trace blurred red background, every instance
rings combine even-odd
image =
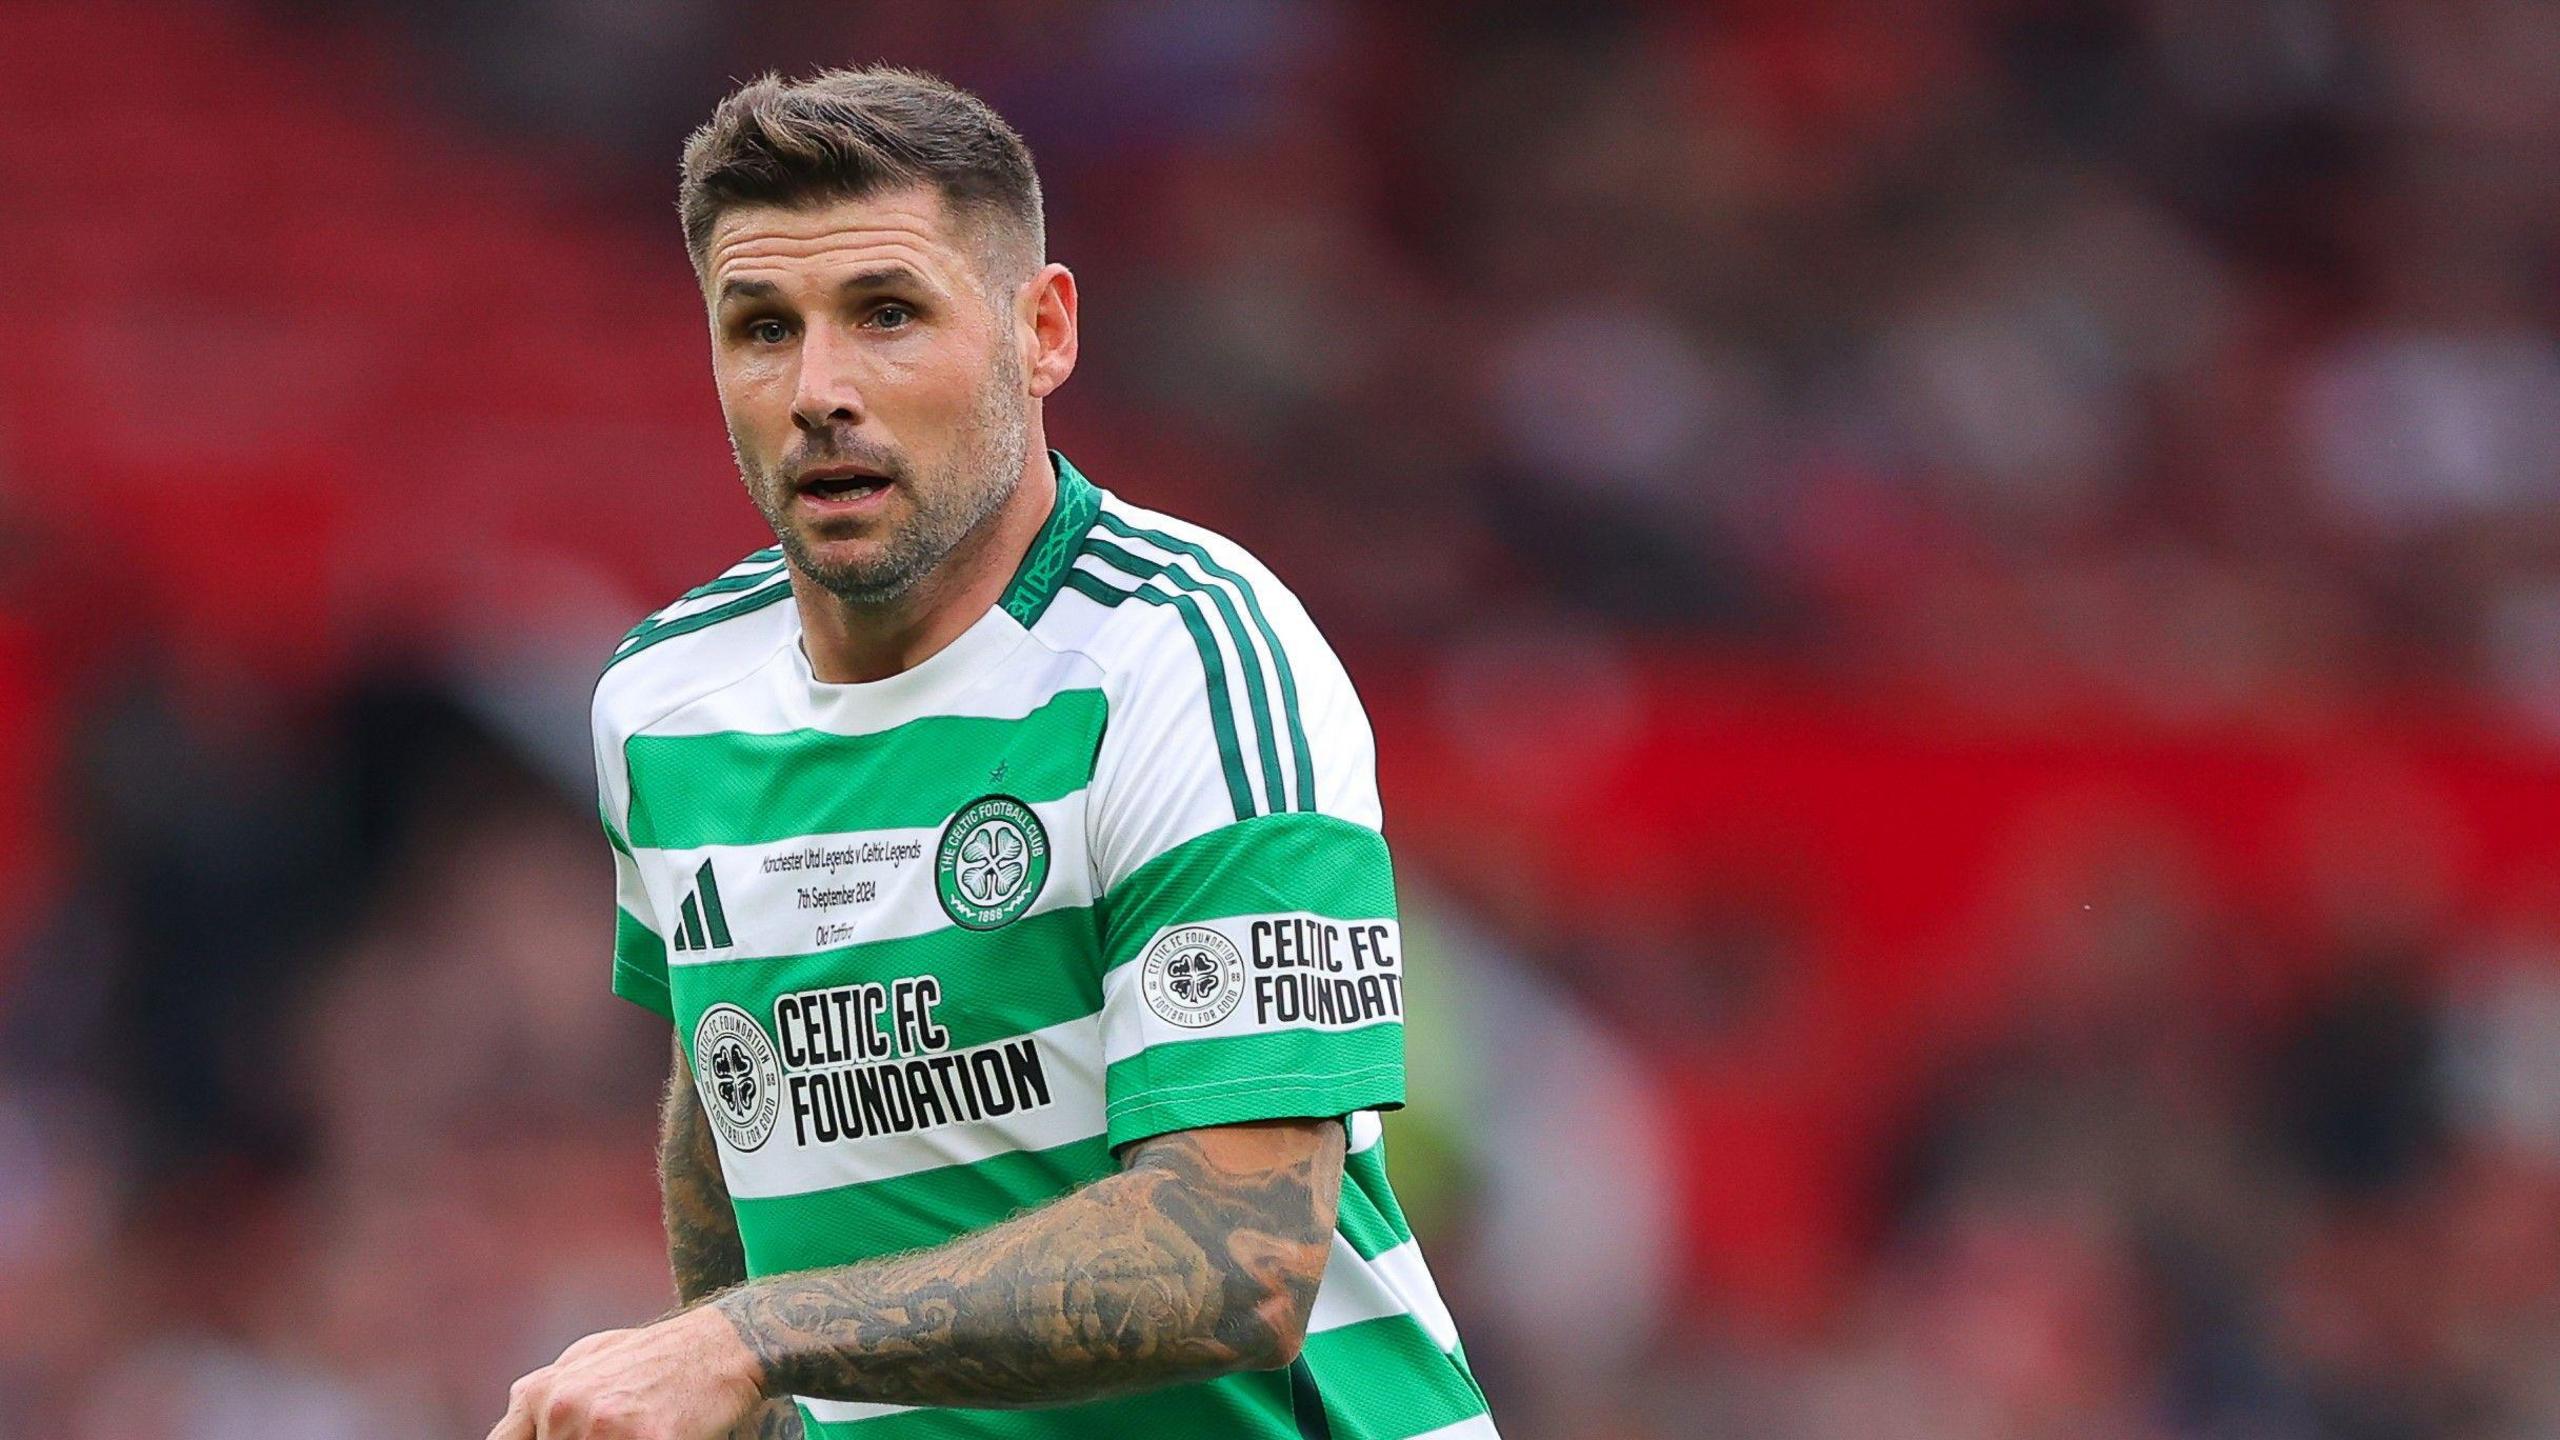
[[[1364,686],[1424,975],[1397,1169],[1507,1432],[1520,1436],[2528,1437],[2560,1419],[2560,169],[2560,19],[2528,0],[2134,0],[1587,6],[1087,3],[605,6],[12,2],[0,8],[0,914],[0,1436],[475,1435],[513,1377],[577,1334],[664,1306],[647,1134],[663,1037],[604,994],[608,882],[585,773],[585,689],[624,626],[760,541],[725,452],[670,199],[675,145],[735,74],[886,57],[976,86],[1027,133],[1049,186],[1053,248],[1085,285],[1086,364],[1050,413],[1058,443],[1105,486],[1236,535],[1299,589]]]

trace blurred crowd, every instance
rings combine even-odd
[[[1388,1130],[1396,1174],[1504,1427],[1517,1440],[2517,1440],[2560,1433],[2560,166],[2560,15],[2539,0],[1757,0],[1645,5],[1011,0],[997,5],[21,0],[0,10],[1,244],[0,560],[0,1436],[468,1437],[495,1420],[507,1381],[590,1329],[644,1321],[670,1303],[648,1162],[664,1029],[604,993],[610,878],[585,776],[584,689],[621,626],[759,542],[726,468],[669,201],[676,144],[735,74],[888,58],[971,84],[1026,132],[1086,302],[1084,360],[1052,433],[1101,484],[1237,535],[1304,594],[1374,708],[1417,965],[1413,1107]]]

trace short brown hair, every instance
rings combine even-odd
[[[704,269],[711,232],[726,209],[753,205],[795,206],[852,198],[911,184],[932,184],[955,216],[967,211],[998,222],[1002,239],[1023,242],[1030,266],[1045,255],[1041,192],[1030,154],[1021,137],[980,97],[929,74],[883,66],[824,70],[806,79],[787,81],[770,71],[732,92],[688,139],[682,155],[679,208],[686,244],[698,274]],[[990,244],[989,255],[1011,247]]]

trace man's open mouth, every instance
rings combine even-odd
[[[865,498],[887,488],[891,482],[883,476],[850,472],[817,474],[801,478],[796,488],[801,494],[825,501],[847,501]]]

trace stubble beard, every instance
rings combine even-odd
[[[849,606],[876,607],[900,599],[992,520],[1016,492],[1027,462],[1028,407],[1020,382],[1019,360],[1010,345],[1000,347],[950,461],[936,474],[918,478],[899,455],[839,435],[798,449],[799,462],[848,461],[882,469],[905,490],[913,508],[871,558],[833,562],[821,558],[807,536],[788,518],[793,493],[780,473],[767,473],[750,461],[732,431],[732,447],[744,482],[793,566]]]

